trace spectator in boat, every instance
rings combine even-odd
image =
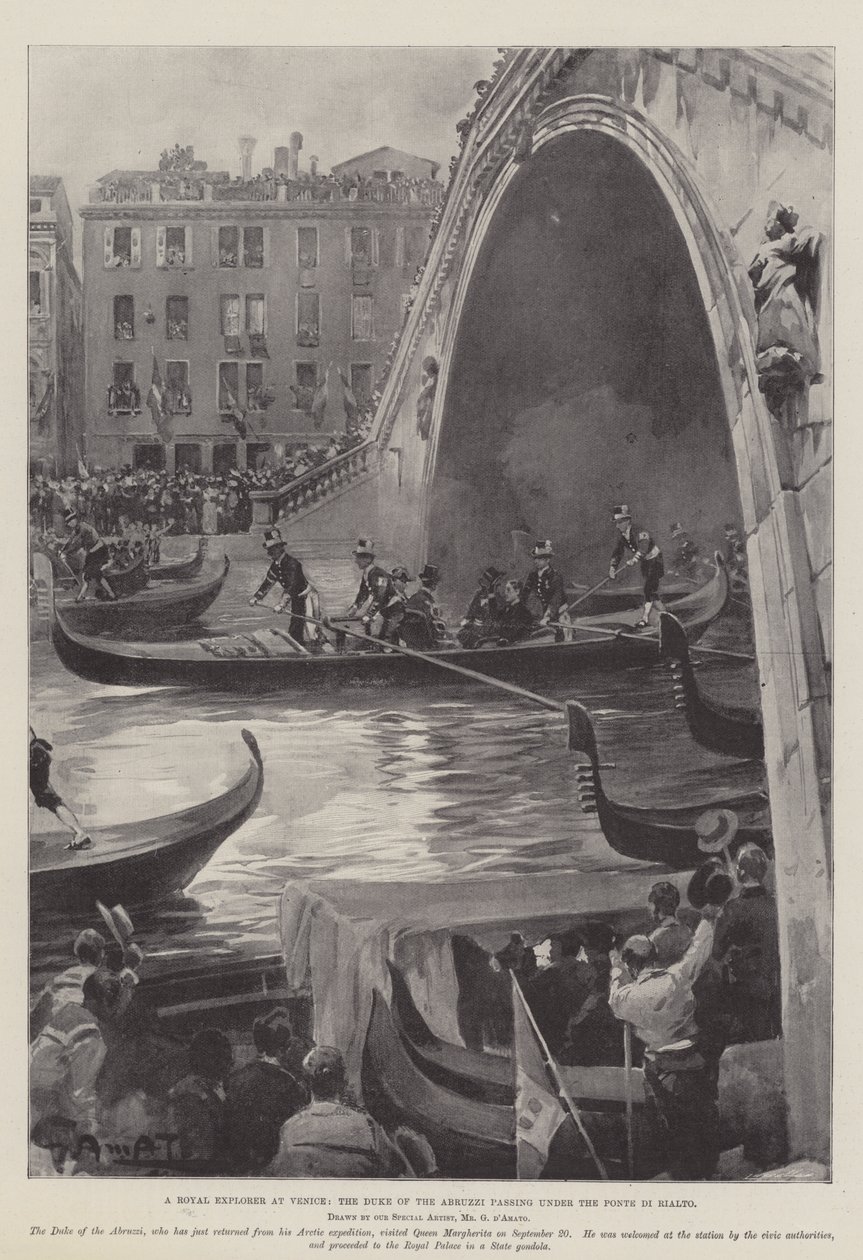
[[[482,571],[477,589],[471,599],[461,623],[456,637],[463,647],[471,649],[484,637],[484,633],[498,611],[497,586],[506,573],[491,564]]]
[[[74,941],[73,952],[76,962],[58,975],[44,988],[30,1011],[30,1036],[34,1037],[52,1020],[63,1006],[69,1003],[83,1004],[83,984],[103,963],[106,946],[104,938],[98,931],[88,928],[80,932]]]
[[[110,559],[107,545],[92,525],[80,520],[76,510],[72,509],[66,512],[64,519],[66,525],[72,532],[60,549],[61,555],[71,554],[77,551],[84,551],[85,555],[81,576],[81,585],[75,602],[81,602],[89,594],[101,589],[109,600],[116,600],[116,596],[104,575],[104,571]]]
[[[101,969],[86,977],[82,987],[82,1002],[68,1001],[49,1020],[31,1045],[30,1066],[31,1109],[40,1116],[61,1116],[74,1122],[79,1133],[95,1133],[97,1125],[97,1104],[96,1083],[107,1052],[101,1026],[112,1019],[120,997],[121,986],[117,977]]]
[[[276,583],[282,587],[283,595],[275,610],[282,614],[289,603],[291,608],[290,635],[298,643],[303,643],[305,632],[306,597],[311,594],[312,589],[304,573],[301,562],[288,553],[280,531],[275,528],[265,532],[263,545],[270,560],[270,564],[262,582],[249,601],[251,606],[256,606]]]
[[[736,857],[736,874],[739,886],[738,895],[727,902],[716,930],[713,955],[723,969],[731,1018],[731,1041],[747,1042],[773,1039],[781,1035],[781,983],[776,900],[765,886],[770,867],[769,859],[759,846],[749,843],[742,846]]]
[[[168,1094],[182,1159],[206,1161],[218,1166],[224,1162],[227,1154],[225,1127],[225,1083],[233,1065],[232,1046],[223,1032],[213,1028],[200,1031],[193,1037],[188,1049],[189,1073],[172,1088]]]
[[[582,949],[583,939],[580,931],[572,930],[552,938],[550,951],[551,963],[537,974],[524,988],[525,996],[550,1052],[556,1057],[560,1055],[566,1042],[570,1018],[580,1011],[590,991],[589,982],[579,957]]]
[[[134,996],[139,980],[137,972],[144,956],[142,951],[133,941],[124,945],[117,941],[109,941],[105,949],[104,964],[108,971],[116,975],[120,981],[122,988],[121,996],[116,1013],[117,1018],[123,1017]]]
[[[652,886],[648,895],[648,908],[653,927],[649,934],[649,938],[653,943],[659,965],[664,966],[677,962],[684,954],[689,946],[692,936],[690,929],[678,919],[678,910],[680,902],[680,894],[676,886],[669,881],[659,881]]]
[[[610,968],[609,954],[614,942],[614,932],[610,926],[602,922],[587,922],[580,926],[581,953],[576,970],[577,978],[584,988],[586,995],[578,1008],[569,1015],[559,1056],[560,1064],[585,1066],[623,1064],[624,1050],[620,1026],[609,1006]]]
[[[543,610],[539,625],[544,627],[550,623],[560,623],[562,615],[568,612],[563,577],[551,563],[554,554],[551,540],[541,540],[536,543],[531,553],[534,563],[534,568],[522,584],[522,597],[525,601],[534,596]],[[555,642],[564,642],[564,630],[555,625]]]
[[[710,959],[714,941],[715,921],[722,908],[708,903],[702,909],[702,918],[682,959],[663,967],[658,963],[655,944],[646,936],[638,935],[628,938],[620,953],[612,950],[609,1005],[617,1019],[629,1022],[644,1047],[645,1088],[650,1105],[655,1109],[667,1141],[667,1164],[672,1180],[701,1180],[711,1178],[718,1160],[718,1111],[714,1078],[699,1045],[699,1030],[695,1020],[696,1001],[692,986]]]
[[[257,1055],[256,1060],[232,1072],[226,1090],[226,1134],[231,1163],[238,1171],[255,1172],[269,1164],[277,1153],[282,1125],[309,1102],[309,1094],[305,1083],[297,1080],[287,1066],[295,1039],[287,1011],[283,1008],[275,1008],[265,1016],[254,1020],[252,1033]]]
[[[511,579],[505,583],[503,591],[503,602],[490,626],[490,636],[497,646],[508,646],[526,639],[535,628],[534,618],[522,598],[521,584]]]
[[[37,737],[31,726],[30,731],[29,760],[29,782],[30,790],[36,805],[53,813],[63,825],[73,833],[73,840],[65,847],[72,850],[81,850],[91,847],[92,840],[80,823],[73,811],[68,807],[50,783],[50,775],[53,746],[46,740]]]
[[[681,521],[674,521],[669,528],[673,546],[672,563],[672,572],[687,577],[695,577],[698,564],[698,548],[685,529]]]
[[[366,1111],[346,1103],[346,1079],[344,1061],[340,1051],[334,1047],[320,1046],[311,1050],[304,1060],[304,1070],[312,1097],[311,1103],[286,1121],[282,1126],[277,1154],[267,1169],[268,1175],[282,1177],[352,1177],[373,1178],[413,1176],[413,1172],[404,1156],[377,1122]]]
[[[496,961],[503,970],[512,972],[521,985],[527,984],[537,973],[537,965],[536,956],[532,948],[528,947],[521,933],[516,931],[511,934],[510,939],[506,946],[494,956]]]
[[[438,567],[427,563],[418,575],[419,589],[410,596],[406,603],[405,612],[405,640],[408,646],[415,650],[422,651],[433,650],[440,646],[442,626],[435,593],[440,580],[440,571]]]

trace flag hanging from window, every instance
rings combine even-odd
[[[43,395],[34,414],[34,420],[38,425],[42,425],[46,419],[53,399],[54,391],[54,377],[52,372],[48,377]]]
[[[241,440],[246,440],[247,436],[247,427],[245,415],[229,387],[225,381],[223,383],[225,398],[225,408]]]
[[[343,395],[344,409],[347,419],[352,422],[357,418],[358,412],[358,407],[355,396],[344,373],[339,368],[339,374],[343,388]]]
[[[322,428],[329,397],[328,388],[329,366],[322,381],[315,393],[311,408],[311,413],[314,423],[314,429],[319,430]]]
[[[519,983],[512,974],[513,1026],[512,1052],[516,1081],[515,1095],[517,1170],[517,1179],[532,1180],[539,1178],[546,1164],[552,1139],[567,1114],[550,1080],[542,1045],[532,1020]]]
[[[154,351],[153,360],[151,383],[147,398],[147,404],[151,412],[155,429],[163,444],[167,445],[173,438],[173,429],[167,409],[164,384]]]

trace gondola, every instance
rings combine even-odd
[[[597,745],[591,718],[584,706],[574,700],[566,703],[570,750],[587,756],[589,763],[580,775],[583,781],[581,792],[584,812],[596,812],[606,841],[617,852],[627,857],[662,864],[676,870],[693,869],[706,859],[699,847],[693,824],[706,809],[727,808],[733,810],[741,820],[734,847],[751,840],[772,853],[768,802],[764,792],[750,791],[717,801],[670,808],[654,808],[619,804],[606,796],[600,775]]]
[[[123,597],[134,594],[144,589],[148,584],[150,575],[146,562],[146,554],[142,551],[129,562],[119,566],[109,565],[104,571],[104,576],[116,596]]]
[[[210,801],[158,818],[92,829],[93,848],[72,853],[64,848],[70,833],[63,831],[30,835],[30,884],[33,901],[42,907],[66,910],[92,908],[96,899],[132,906],[156,900],[185,887],[227,837],[234,832],[256,807],[263,785],[263,764],[257,743],[250,731],[241,731],[250,754],[249,766],[228,790]]]
[[[87,600],[79,604],[68,598],[57,600],[57,612],[70,631],[87,635],[109,632],[124,634],[144,634],[160,631],[167,627],[179,626],[200,616],[219,597],[231,564],[226,556],[218,572],[193,581],[173,583],[161,582],[114,601]]]
[[[413,1058],[390,1008],[380,991],[375,989],[363,1054],[362,1077],[363,1099],[370,1110],[386,1127],[405,1123],[428,1139],[442,1172],[449,1176],[465,1178],[514,1177],[516,1168],[515,1117],[512,1091],[507,1102],[484,1101],[431,1079],[424,1064]],[[613,1178],[626,1176],[625,1098],[623,1068],[580,1068],[566,1070],[572,1096],[597,1152]],[[643,1096],[634,1070],[634,1093],[636,1105],[636,1151],[650,1149],[640,1125],[644,1122]],[[513,1072],[511,1060],[501,1059],[502,1067],[483,1066],[493,1072]],[[575,1153],[581,1167],[586,1152],[576,1137]],[[488,1061],[496,1057],[478,1052],[468,1052]]]
[[[764,752],[763,729],[760,715],[754,706],[745,707],[726,704],[708,697],[700,691],[691,663],[686,632],[676,617],[667,612],[660,615],[660,656],[669,663],[674,681],[676,707],[683,709],[689,729],[697,742],[707,748],[742,758],[763,759]]]
[[[208,540],[205,536],[200,536],[196,550],[189,556],[158,563],[149,567],[149,575],[152,580],[185,580],[196,576],[202,569],[207,550]]]
[[[617,579],[594,591],[578,605],[578,615],[606,615],[624,610],[643,607],[643,584]],[[697,589],[699,584],[695,581],[669,574],[660,581],[659,599],[665,604],[673,605]],[[580,600],[589,588],[576,584],[565,588],[570,604]]]
[[[375,649],[318,655],[304,650],[287,634],[284,621],[254,633],[167,643],[120,642],[91,638],[71,626],[64,610],[55,611],[53,637],[58,656],[70,670],[94,681],[132,685],[163,684],[202,686],[247,692],[295,689],[306,693],[330,693],[342,687],[396,685],[436,685],[456,680],[464,686],[463,676],[438,668],[433,661]],[[570,677],[576,670],[593,666],[652,663],[657,660],[658,631],[633,632],[640,609],[611,618],[585,618],[575,623],[573,641],[557,644],[549,636],[504,647],[441,649],[435,655],[440,659],[499,679],[529,683],[541,678]],[[677,605],[689,635],[696,639],[724,608],[728,591],[726,572],[720,560],[712,580]]]

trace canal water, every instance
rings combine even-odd
[[[421,881],[433,900],[435,882],[457,877],[476,881],[479,900],[484,877],[529,880],[534,873],[637,869],[640,865],[609,849],[594,817],[581,812],[562,716],[480,685],[445,684],[434,690],[380,688],[335,694],[328,703],[287,693],[253,697],[188,689],[107,687],[81,680],[64,669],[48,642],[31,644],[31,721],[36,731],[54,744],[53,783],[88,827],[152,817],[187,807],[224,790],[248,764],[240,728],[253,730],[265,762],[263,794],[255,814],[225,842],[184,893],[133,914],[150,975],[173,968],[264,956],[278,951],[277,906],[286,882],[303,878]],[[762,783],[760,767],[698,749],[674,706],[668,669],[658,665],[610,672],[578,672],[569,683],[537,688],[555,699],[577,698],[594,714],[609,795],[637,804],[707,803]],[[71,941],[83,925],[99,926],[98,915],[70,917],[32,907],[31,987],[35,990],[69,961]],[[247,599],[261,577],[261,562],[235,562],[225,589],[203,620],[210,634],[259,627],[275,619],[269,610],[249,609]],[[719,694],[756,696],[752,667],[715,658],[701,671],[705,686]],[[319,562],[309,570],[330,610],[344,608],[357,581],[348,569]],[[746,648],[748,630],[740,609],[709,630],[702,643]],[[57,821],[31,804],[32,829],[53,830]]]

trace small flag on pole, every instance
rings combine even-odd
[[[567,1115],[558,1096],[551,1086],[542,1048],[532,1023],[521,988],[513,974],[513,1056],[516,1080],[515,1095],[516,1125],[517,1179],[534,1180],[539,1177],[547,1162],[552,1138]]]
[[[236,430],[241,439],[245,440],[247,436],[247,427],[245,418],[245,414],[240,407],[236,399],[233,395],[229,387],[225,384],[225,393],[227,405],[227,409]]]
[[[349,422],[356,420],[358,413],[358,405],[347,378],[339,367],[339,374],[343,389],[343,395],[344,411]]]
[[[44,392],[36,410],[34,417],[35,422],[41,425],[46,418],[52,402],[54,393],[54,377],[52,372],[48,377]]]

